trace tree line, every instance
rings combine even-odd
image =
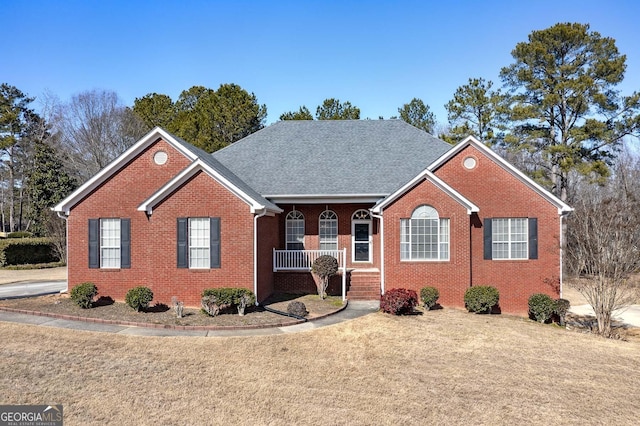
[[[625,142],[640,137],[640,93],[621,94],[618,88],[626,71],[626,56],[619,52],[614,40],[591,30],[588,24],[560,23],[546,29],[531,32],[527,40],[517,44],[511,53],[513,62],[500,70],[501,87],[481,77],[472,77],[455,91],[447,105],[447,124],[436,131],[437,121],[428,104],[416,97],[398,108],[398,118],[454,144],[470,134],[482,140],[564,201],[579,206],[570,221],[583,217],[592,206],[583,205],[585,200],[596,200],[600,208],[637,208],[640,194],[628,181],[640,168],[636,160],[621,160]],[[165,94],[151,93],[135,99],[132,106],[124,105],[115,92],[96,90],[79,93],[65,103],[48,94],[43,97],[39,114],[33,108],[34,99],[8,83],[0,85],[0,221],[4,232],[27,230],[39,235],[51,235],[60,223],[48,209],[104,167],[154,126],[160,126],[208,152],[216,151],[264,127],[268,108],[259,103],[256,96],[235,84],[222,84],[216,89],[194,86],[182,92],[175,101]],[[279,120],[313,120],[360,119],[360,109],[349,102],[327,97],[315,110],[315,116],[305,105],[281,115]],[[622,180],[626,179],[625,191],[617,191]]]

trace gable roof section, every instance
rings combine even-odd
[[[439,158],[432,164],[428,168],[428,170],[434,172],[440,167],[468,146],[472,146],[482,152],[490,158],[494,160],[498,165],[518,179],[553,205],[558,208],[559,214],[566,214],[574,210],[574,209],[547,190],[545,189],[512,165],[484,144],[472,136],[469,136]]]
[[[232,174],[225,172],[229,171],[223,166],[213,167],[211,161],[206,161],[200,158],[195,161],[146,200],[138,207],[138,211],[144,211],[148,214],[152,214],[153,208],[197,173],[201,171],[205,173],[218,182],[250,206],[251,213],[256,213],[264,211],[275,213],[281,213],[283,210],[262,197],[250,188],[245,185]],[[221,173],[221,168],[225,169]]]
[[[192,164],[180,173],[179,176],[197,165],[250,205],[253,213],[254,208],[261,207],[274,212],[280,212],[279,208],[250,188],[239,178],[224,166],[215,160],[206,152],[169,133],[157,126],[113,161],[63,200],[51,209],[57,212],[62,212],[68,215],[74,206],[125,166],[128,162],[145,150],[149,145],[161,138],[190,160]]]
[[[355,120],[293,121],[277,122],[211,155],[223,164],[259,193],[277,203],[306,200],[358,200],[376,201],[388,195],[414,177],[450,149],[450,145],[400,120]]]
[[[478,207],[447,184],[430,171],[426,169],[411,180],[387,197],[376,204],[371,210],[374,214],[379,214],[388,206],[421,182],[425,180],[430,182],[454,200],[463,206],[467,210],[467,214],[476,213],[480,210]]]

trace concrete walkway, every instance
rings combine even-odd
[[[344,310],[332,315],[316,320],[290,326],[266,328],[234,330],[182,330],[150,328],[108,324],[102,324],[82,321],[59,319],[41,316],[10,312],[0,311],[0,321],[35,325],[39,326],[63,328],[74,330],[113,333],[125,335],[148,336],[189,336],[212,337],[239,336],[274,335],[307,331],[326,326],[335,324],[369,314],[379,310],[379,301],[351,301]]]

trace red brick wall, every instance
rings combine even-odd
[[[200,172],[155,208],[150,218],[136,209],[141,203],[189,164],[189,160],[162,140],[148,148],[79,204],[73,208],[69,217],[69,287],[89,280],[97,285],[100,295],[122,300],[128,289],[140,285],[148,286],[154,291],[154,302],[170,304],[172,296],[176,296],[188,306],[199,306],[201,291],[206,288],[217,287],[244,287],[253,290],[253,216],[249,211],[249,206],[236,197],[206,174]],[[177,217],[219,217],[221,228],[221,268],[206,270],[178,269],[176,248],[177,230],[176,221]],[[114,270],[88,269],[88,218],[131,218],[131,268]],[[159,148],[169,153],[169,161],[160,167],[154,163],[152,157]],[[265,288],[269,288],[268,280]]]
[[[557,208],[543,198],[476,148],[469,146],[437,170],[435,174],[479,207],[480,211],[478,215],[483,224],[485,218],[525,217],[538,219],[538,260],[483,260],[483,229],[477,222],[471,229],[473,273],[471,277],[473,285],[491,285],[497,287],[500,292],[500,306],[503,311],[515,313],[526,313],[528,309],[528,297],[534,293],[546,293],[555,298],[559,297],[559,290],[557,284],[560,274],[559,263],[559,242],[560,224]],[[477,166],[471,170],[464,169],[462,162],[469,155],[477,159]],[[462,306],[463,302],[460,298],[455,305]],[[461,280],[459,285],[463,286],[469,283]]]
[[[469,282],[470,269],[468,253],[469,249],[469,217],[465,208],[428,181],[423,181],[384,210],[383,214],[384,220],[385,268],[385,290],[396,288],[408,288],[419,292],[422,287],[431,286],[438,288],[440,295],[439,303],[445,306],[459,306]],[[425,204],[434,207],[438,212],[440,218],[450,218],[450,261],[400,261],[400,219],[410,218],[415,208]]]
[[[258,219],[258,296],[258,300],[262,301],[270,295],[274,290],[273,255],[273,248],[278,247],[279,241],[279,216],[265,216]]]

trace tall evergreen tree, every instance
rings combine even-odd
[[[316,110],[316,118],[319,120],[356,120],[360,119],[360,109],[354,106],[348,101],[343,103],[334,98],[329,98],[324,100],[322,105],[318,106]]]
[[[65,171],[64,165],[53,148],[44,141],[38,141],[35,145],[35,151],[30,170],[26,180],[27,193],[30,200],[30,206],[27,216],[31,224],[30,229],[35,235],[42,236],[48,235],[49,225],[50,220],[58,220],[50,209],[73,191],[77,186],[77,181]]]
[[[448,119],[451,129],[448,137],[453,142],[458,142],[471,134],[489,145],[496,143],[499,137],[500,121],[505,96],[498,90],[492,90],[493,83],[480,78],[470,78],[467,84],[457,88],[453,98],[445,106],[448,112]]]
[[[302,105],[298,111],[292,112],[293,111],[286,112],[280,115],[279,119],[283,121],[286,120],[313,120],[313,116],[306,106]]]
[[[529,151],[539,158],[540,178],[563,200],[567,200],[570,172],[576,171],[594,178],[605,177],[609,174],[608,164],[624,136],[640,133],[640,94],[636,92],[626,97],[620,96],[616,87],[624,78],[626,56],[619,53],[614,40],[589,30],[589,25],[576,23],[560,23],[546,29],[532,32],[526,42],[518,43],[512,53],[515,62],[501,70],[501,76],[511,95],[510,118],[513,124],[511,138],[504,139],[513,149]]]
[[[402,120],[412,125],[429,133],[433,133],[434,127],[436,123],[435,115],[431,111],[429,106],[425,104],[421,99],[413,98],[408,104],[404,104],[401,108],[398,108],[398,112]]]

